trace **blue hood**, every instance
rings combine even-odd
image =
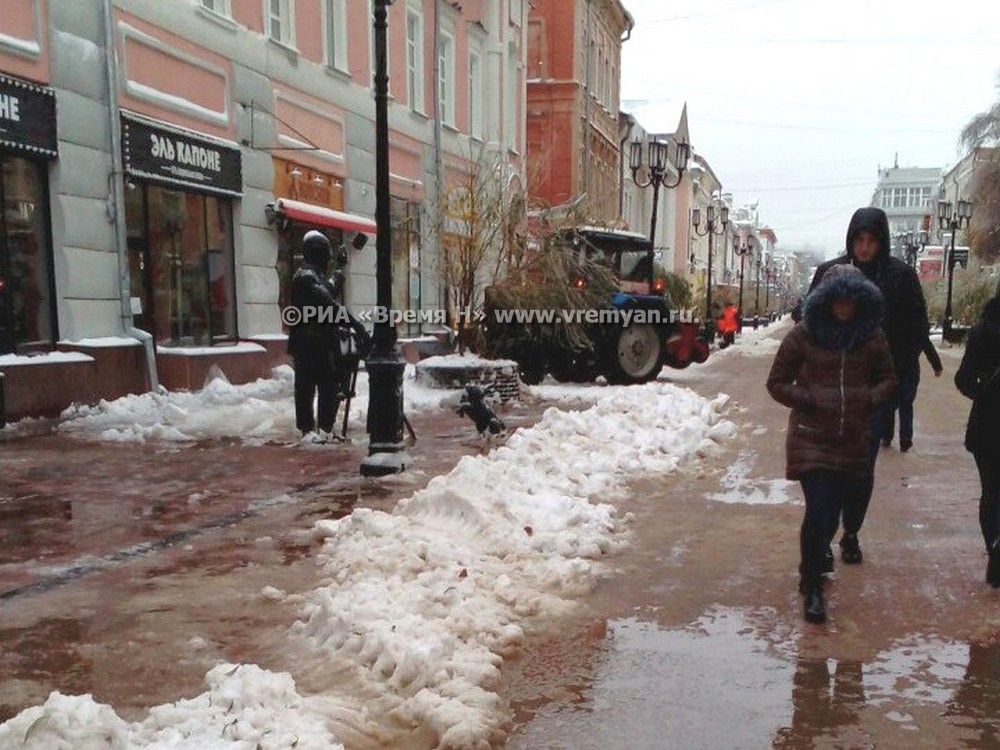
[[[844,265],[831,268],[820,283],[807,297],[804,306],[803,321],[812,338],[823,348],[840,351],[852,351],[866,342],[880,329],[883,320],[884,306],[882,294],[876,285],[866,279],[860,271],[852,266]],[[834,319],[831,307],[833,301],[846,298],[857,302],[857,311],[853,320],[845,324]]]

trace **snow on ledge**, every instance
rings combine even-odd
[[[80,352],[69,352],[56,351],[30,355],[21,355],[9,354],[0,356],[0,367],[11,367],[31,365],[46,365],[76,363],[91,363],[95,361],[93,357]]]
[[[108,337],[86,338],[75,340],[62,340],[57,343],[61,346],[71,346],[87,348],[103,348],[124,347],[141,346],[142,342],[134,338],[129,337],[109,336]]]
[[[197,347],[157,347],[157,355],[196,357],[240,354],[266,353],[267,349],[259,344],[249,342],[241,342],[234,345],[228,345]]]
[[[422,360],[418,363],[420,368],[450,368],[473,367],[507,367],[518,366],[513,360],[501,359],[486,359],[475,354],[469,353],[463,355],[455,353],[451,354],[434,356]]]

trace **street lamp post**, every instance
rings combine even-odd
[[[950,251],[948,255],[948,275],[947,296],[943,324],[943,338],[947,341],[952,340],[953,318],[953,308],[952,303],[954,271],[956,260],[955,252],[957,231],[962,228],[968,226],[973,212],[973,206],[971,202],[963,200],[959,200],[954,208],[950,202],[942,200],[938,202],[938,217],[940,230],[951,230]]]
[[[748,236],[744,238],[740,236],[735,236],[733,246],[734,252],[740,256],[739,287],[739,296],[738,300],[739,316],[739,327],[742,332],[744,312],[743,308],[744,290],[745,266],[746,256],[752,252],[753,248],[753,236]]]
[[[650,240],[655,246],[660,188],[673,189],[679,185],[687,167],[690,155],[690,145],[684,142],[676,143],[675,162],[678,177],[673,181],[668,180],[669,143],[650,137],[647,144],[637,138],[630,146],[630,166],[633,182],[642,189],[652,186],[654,190],[650,232]]]
[[[722,204],[717,221],[715,203],[710,203],[706,210],[706,227],[704,232],[699,231],[701,220],[701,208],[694,208],[692,212],[692,221],[696,235],[701,236],[708,236],[709,243],[708,248],[708,260],[706,294],[706,313],[705,336],[708,341],[714,340],[714,321],[712,313],[712,281],[714,236],[725,234],[729,219],[729,207]],[[721,225],[721,231],[716,231],[717,225]]]
[[[770,283],[772,279],[772,260],[769,258],[765,263],[764,269],[765,283],[765,303],[764,307],[765,317],[765,326],[768,326],[770,322],[770,308],[769,303],[770,287]]]
[[[906,263],[916,270],[917,266],[917,259],[918,255],[928,243],[928,234],[925,230],[918,232],[908,232],[899,236],[900,241],[903,247]]]
[[[361,474],[369,478],[403,472],[405,468],[403,437],[404,418],[403,405],[403,375],[405,367],[397,345],[398,334],[390,315],[383,314],[377,318],[374,330],[372,351],[366,362],[369,379],[369,403],[367,421],[369,437],[369,455],[361,464]],[[387,29],[388,7],[394,0],[374,0],[373,10],[375,64],[374,81],[376,173],[376,300],[381,312],[387,313],[392,306],[392,240],[390,206],[388,104]]]
[[[762,265],[762,261],[763,247],[758,245],[758,251],[755,259],[756,269],[756,279],[755,284],[756,288],[755,303],[754,329],[757,330],[759,328],[760,318],[760,285]]]

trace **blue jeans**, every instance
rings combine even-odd
[[[882,437],[884,441],[891,442],[895,432],[895,416],[897,409],[899,413],[899,429],[900,445],[913,442],[914,404],[920,381],[919,365],[915,368],[899,373],[898,387],[895,395],[889,406],[884,424]]]
[[[800,481],[805,498],[806,510],[800,533],[801,571],[808,588],[819,586],[823,570],[825,556],[838,525],[842,510],[847,523],[848,505],[854,505],[864,492],[865,481],[844,473],[826,470],[808,472]]]

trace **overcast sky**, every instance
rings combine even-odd
[[[759,201],[761,220],[775,227],[781,245],[811,244],[831,254],[842,251],[846,226],[853,208],[870,203],[879,165],[891,166],[897,151],[900,166],[945,167],[958,160],[958,133],[972,115],[987,108],[1000,94],[1000,0],[835,0],[622,0],[637,22],[631,39],[623,47],[622,109],[635,113],[647,131],[673,131],[684,101],[688,102],[693,147],[706,157],[738,204]]]

